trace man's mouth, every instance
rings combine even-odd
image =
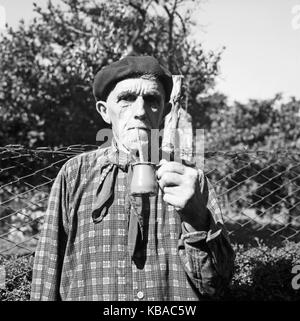
[[[133,127],[129,127],[128,130],[142,129],[143,130],[150,131],[150,128],[143,126],[137,126]]]

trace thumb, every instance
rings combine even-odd
[[[158,165],[159,167],[168,162],[166,161],[168,160],[163,159],[161,159]]]

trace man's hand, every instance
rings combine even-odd
[[[160,167],[157,172],[158,183],[164,194],[163,199],[166,202],[174,206],[190,231],[201,230],[208,230],[208,215],[206,207],[206,201],[200,191],[199,186],[199,173],[196,169],[189,167],[177,162],[168,162],[163,160]]]

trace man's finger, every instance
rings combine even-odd
[[[164,194],[163,199],[165,202],[179,209],[181,209],[183,206],[177,196],[170,194]]]
[[[164,174],[164,173],[169,172],[173,172],[179,174],[184,174],[185,170],[185,166],[183,164],[176,162],[165,162],[167,163],[163,163],[157,171],[157,176],[159,180]]]
[[[163,188],[163,192],[166,194],[177,195],[178,197],[178,193],[182,190],[182,187],[180,186],[166,186]]]
[[[167,186],[176,186],[182,184],[182,179],[181,175],[178,174],[173,172],[165,172],[158,181],[159,184],[162,189],[163,189]]]

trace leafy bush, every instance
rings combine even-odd
[[[262,301],[279,300],[292,301],[299,300],[300,292],[293,289],[291,285],[291,281],[294,275],[291,272],[293,266],[300,263],[300,247],[299,243],[287,242],[284,246],[279,248],[275,247],[271,248],[260,242],[259,246],[248,248],[243,245],[234,245],[236,254],[235,271],[230,288],[221,300],[232,300],[236,301],[247,300],[257,300]],[[27,301],[30,297],[30,286],[32,278],[32,256],[24,256],[22,257],[12,257],[9,259],[0,258],[0,266],[4,264],[6,271],[6,285],[5,289],[0,289],[0,300],[15,301]]]
[[[26,256],[20,256],[22,257],[13,256],[7,259],[0,257],[0,267],[5,267],[6,277],[5,288],[3,289],[0,288],[0,301],[28,301],[30,298],[30,293],[32,277],[32,268],[33,258],[31,254]]]
[[[279,248],[275,247],[271,248],[261,243],[256,247],[246,248],[242,245],[236,245],[235,248],[236,255],[235,270],[231,286],[226,296],[226,299],[235,300],[260,300],[258,301],[281,300],[290,301],[299,300],[300,292],[293,289],[291,283],[293,276],[291,272],[293,266],[300,263],[300,247],[299,243],[291,242],[286,242],[284,246]]]

